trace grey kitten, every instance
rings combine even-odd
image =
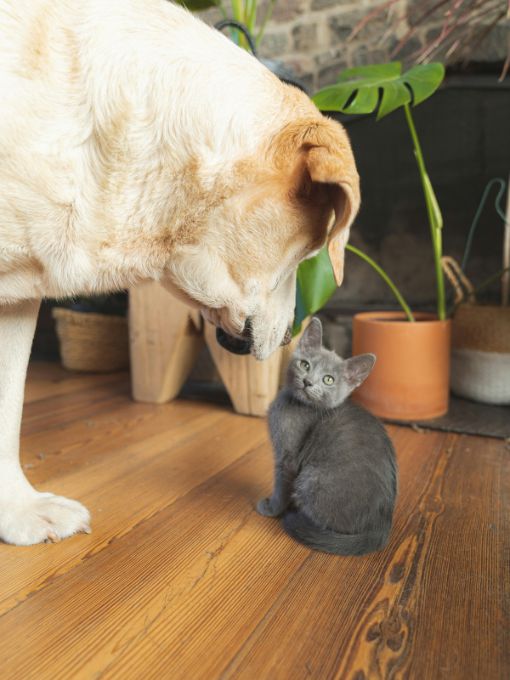
[[[335,353],[322,348],[322,327],[319,319],[314,318],[304,333],[290,363],[286,385],[270,406],[268,419],[275,459],[274,491],[271,497],[259,501],[257,509],[260,514],[275,517],[283,514],[283,527],[292,537],[314,549],[341,555],[359,555],[384,548],[389,536],[397,490],[397,466],[393,446],[382,424],[368,412],[346,400],[350,393],[367,378],[375,362],[375,355],[367,354],[343,360]]]

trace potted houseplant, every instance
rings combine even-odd
[[[424,194],[433,250],[437,293],[437,314],[413,313],[396,287],[383,270],[365,254],[348,244],[347,249],[368,262],[385,280],[395,293],[402,307],[402,312],[372,312],[355,315],[353,322],[353,354],[372,352],[379,357],[374,371],[357,393],[357,399],[373,412],[382,417],[415,420],[433,418],[444,414],[448,408],[450,340],[450,321],[446,317],[445,286],[441,267],[442,245],[442,217],[426,167],[411,109],[432,95],[444,78],[444,67],[438,63],[416,66],[402,75],[400,62],[353,68],[342,72],[337,83],[316,93],[312,99],[321,110],[357,114],[368,114],[377,110],[377,120],[399,109],[403,109],[408,126]],[[309,298],[312,290],[318,302],[319,291],[324,301],[329,291],[333,290],[331,277],[325,269],[318,279],[315,268],[326,265],[323,259],[322,263],[311,261],[306,272],[301,271],[301,289]],[[310,304],[306,304],[296,320],[314,310]]]
[[[62,363],[64,367],[70,370],[86,372],[112,372],[129,367],[129,348],[127,318],[127,293],[117,293],[109,295],[76,298],[53,309]]]

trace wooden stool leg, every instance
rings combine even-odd
[[[272,356],[263,362],[258,361],[250,356],[240,356],[232,354],[220,347],[216,340],[214,327],[206,322],[205,327],[205,339],[213,360],[237,412],[248,415],[261,416],[266,415],[268,407],[277,394],[280,372],[280,364],[282,355],[280,350],[275,351]]]
[[[132,392],[134,400],[153,403],[162,403],[172,399],[177,395],[190,372],[203,343],[201,318],[198,312],[189,308],[166,291],[158,282],[146,282],[130,290],[129,317]]]

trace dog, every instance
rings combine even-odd
[[[281,82],[257,60],[185,10],[163,0],[0,0],[0,89],[2,96],[0,123],[0,540],[17,546],[59,540],[78,532],[89,532],[89,511],[76,501],[34,490],[26,478],[19,463],[19,440],[25,377],[40,300],[121,290],[150,278],[193,306],[221,330],[224,342],[242,343],[258,359],[265,359],[288,337],[294,311],[296,270],[300,261],[314,255],[327,242],[336,280],[342,283],[344,250],[351,224],[359,208],[359,180],[349,140],[341,125],[322,116],[304,92]]]

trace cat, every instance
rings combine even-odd
[[[314,549],[340,555],[360,555],[382,549],[386,544],[389,536],[397,491],[397,465],[393,446],[384,428],[377,418],[347,399],[352,391],[365,380],[374,366],[376,357],[370,353],[343,360],[333,352],[322,347],[322,327],[319,318],[313,318],[301,338],[289,365],[286,384],[269,407],[268,422],[275,458],[274,490],[272,496],[259,501],[257,509],[260,514],[272,517],[283,515],[283,527],[293,538]]]

